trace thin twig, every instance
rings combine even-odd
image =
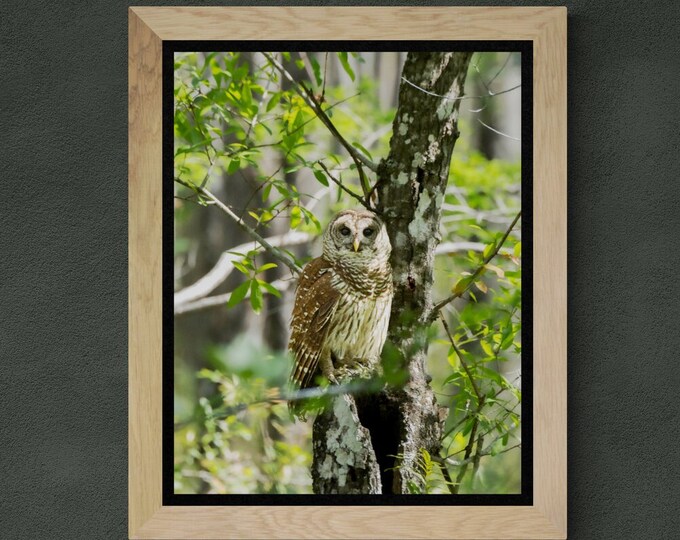
[[[454,487],[451,494],[458,494],[461,484],[467,470],[468,460],[470,458],[475,440],[477,430],[479,425],[479,416],[478,416],[484,401],[483,398],[478,407],[478,411],[474,418],[467,445],[465,449],[464,460],[466,463],[462,467],[457,476]]]
[[[516,444],[508,447],[494,453],[490,451],[493,444],[489,444],[486,448],[479,453],[479,458],[490,456],[495,456],[506,453],[510,451],[521,447],[521,443]],[[453,466],[459,467],[467,465],[473,462],[477,458],[477,454],[465,460],[458,461],[450,459],[450,457],[442,458],[437,458]]]
[[[482,121],[481,119],[477,118],[478,122],[485,127],[495,133],[504,137],[517,141],[521,141],[521,139],[507,134],[500,131],[490,126]]]
[[[454,489],[455,485],[446,465],[446,463],[444,459],[438,456],[432,456],[432,460],[439,464],[440,468],[446,484],[451,494],[456,494]]]
[[[356,381],[323,387],[313,387],[296,390],[291,390],[287,391],[279,389],[272,389],[271,395],[264,398],[245,403],[241,403],[216,410],[211,416],[211,418],[223,418],[249,408],[255,405],[271,403],[288,402],[295,402],[315,398],[331,397],[341,395],[355,395],[365,393],[380,391],[384,385],[380,379],[371,379],[367,380]]]
[[[462,96],[452,97],[444,95],[434,93],[423,88],[413,83],[404,77],[402,75],[401,79],[408,84],[420,91],[430,96],[448,100],[453,101],[465,100],[470,99],[486,99],[490,97],[494,97],[502,94],[510,92],[517,89],[521,87],[521,84],[515,86],[498,92],[489,92],[489,94],[485,96]]]
[[[430,320],[434,321],[442,308],[457,298],[461,297],[476,281],[479,277],[487,264],[498,254],[501,248],[521,216],[522,212],[520,210],[500,240],[495,246],[491,253],[487,256],[474,272],[466,286],[461,290],[453,293],[453,294],[436,304],[431,311]]]
[[[371,209],[366,200],[360,197],[347,188],[341,181],[333,176],[330,172],[326,166],[322,161],[318,161],[318,163],[324,171],[329,178],[345,192],[350,196],[356,200],[363,206],[370,210]]]
[[[457,346],[443,314],[439,312],[440,318],[450,342],[460,361],[473,388],[474,393],[477,398],[477,407],[465,452],[464,459],[466,460],[470,457],[474,443],[479,423],[479,416],[485,403],[485,396],[482,395],[473,376],[466,363],[460,350]],[[455,484],[451,490],[451,494],[457,494],[460,488],[460,485],[467,469],[467,464],[459,472]]]
[[[204,187],[194,185],[188,182],[176,177],[174,181],[202,195],[212,201],[242,229],[261,245],[269,253],[276,259],[286,265],[295,274],[301,274],[301,269],[292,258],[277,248],[270,244],[251,227],[238,217],[228,206],[223,203],[214,195]]]
[[[482,404],[483,400],[483,397],[463,357],[462,353],[456,344],[450,330],[443,313],[439,312],[440,318],[450,342],[464,369],[472,386],[477,399],[478,405]]]
[[[362,164],[374,172],[377,171],[377,165],[361,153],[356,150],[340,133],[323,109],[319,100],[315,97],[314,93],[301,82],[296,81],[283,65],[267,53],[263,53],[266,58],[292,83],[295,90],[306,102],[331,133],[346,150],[355,162],[364,194],[366,198],[371,190],[363,170]]]
[[[493,77],[489,80],[488,85],[489,86],[493,83],[498,76],[502,73],[508,64],[510,59],[511,58],[513,53],[511,51],[507,56],[504,62],[500,68]]]

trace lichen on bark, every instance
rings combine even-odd
[[[325,410],[321,411],[315,421],[313,434],[314,458],[312,468],[313,489],[315,493],[354,494],[381,494],[380,471],[372,445],[369,431],[361,424],[353,396],[340,395],[333,398]]]
[[[389,154],[379,164],[377,174],[378,212],[384,219],[392,245],[392,263],[395,292],[392,308],[388,339],[391,348],[399,357],[402,369],[408,376],[405,385],[387,389],[380,394],[355,400],[348,396],[334,400],[333,406],[319,415],[314,426],[314,457],[313,474],[315,491],[319,493],[340,493],[358,486],[348,471],[366,470],[370,477],[361,489],[376,489],[374,461],[379,464],[377,478],[383,493],[409,493],[413,487],[422,488],[422,481],[417,472],[417,461],[422,448],[434,456],[439,453],[442,424],[446,413],[438,405],[429,384],[425,365],[428,347],[427,331],[431,321],[434,254],[440,239],[439,230],[442,204],[448,179],[451,156],[459,134],[457,127],[458,113],[471,53],[416,52],[408,54],[402,73],[405,80],[400,84],[398,109],[395,116]],[[345,440],[352,429],[370,448],[367,452],[359,448],[355,459],[345,456],[346,448],[357,448]],[[338,432],[345,442],[335,447]],[[348,470],[341,464],[348,460],[353,464]],[[356,467],[356,463],[367,464],[363,470]]]

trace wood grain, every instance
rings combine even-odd
[[[129,366],[128,399],[129,412],[128,475],[128,500],[129,530],[131,535],[150,519],[161,506],[161,352],[162,325],[161,272],[162,256],[161,197],[162,165],[161,152],[162,94],[161,90],[162,42],[139,17],[130,12],[129,23],[129,171],[128,188],[129,210],[129,322]]]
[[[485,7],[473,8],[366,8],[216,7],[212,8],[134,7],[129,14],[129,532],[131,538],[488,538],[566,538],[566,291],[566,8]],[[263,20],[267,25],[267,39],[402,40],[532,40],[534,44],[534,413],[534,505],[530,507],[352,507],[256,506],[238,507],[162,507],[161,502],[161,198],[161,53],[163,40],[261,40]]]

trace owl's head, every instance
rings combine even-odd
[[[378,259],[386,261],[390,257],[391,247],[385,226],[381,219],[371,211],[361,209],[355,210],[351,209],[339,212],[331,221],[324,234],[323,241],[323,248],[324,258],[330,261],[334,261],[342,259],[349,260],[357,259],[366,261]]]

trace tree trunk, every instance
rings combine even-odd
[[[424,487],[418,473],[418,459],[423,449],[434,455],[439,453],[442,425],[447,411],[438,407],[425,370],[428,345],[427,332],[433,303],[431,295],[435,249],[440,239],[439,229],[441,208],[448,179],[451,156],[458,134],[457,123],[459,106],[471,53],[408,53],[403,70],[399,93],[399,103],[394,122],[389,155],[380,164],[378,170],[378,211],[385,221],[392,245],[392,264],[395,290],[387,344],[383,356],[397,357],[398,370],[409,375],[405,384],[385,390],[381,394],[354,399],[343,395],[350,408],[356,400],[358,416],[363,424],[352,429],[359,433],[365,427],[370,433],[373,451],[380,468],[382,493],[421,493]],[[314,436],[324,436],[324,426],[343,422],[337,415],[337,399],[316,421]],[[318,471],[319,464],[335,459],[334,448],[315,439],[313,468]],[[316,493],[338,493],[333,483],[315,484]],[[363,484],[365,490],[372,484],[366,479]],[[386,366],[387,371],[394,371],[393,367]]]
[[[373,448],[369,431],[361,425],[354,399],[347,395],[339,395],[330,404],[315,420],[313,434],[314,461],[312,471],[314,493],[355,494],[381,494],[381,484],[380,471]]]

